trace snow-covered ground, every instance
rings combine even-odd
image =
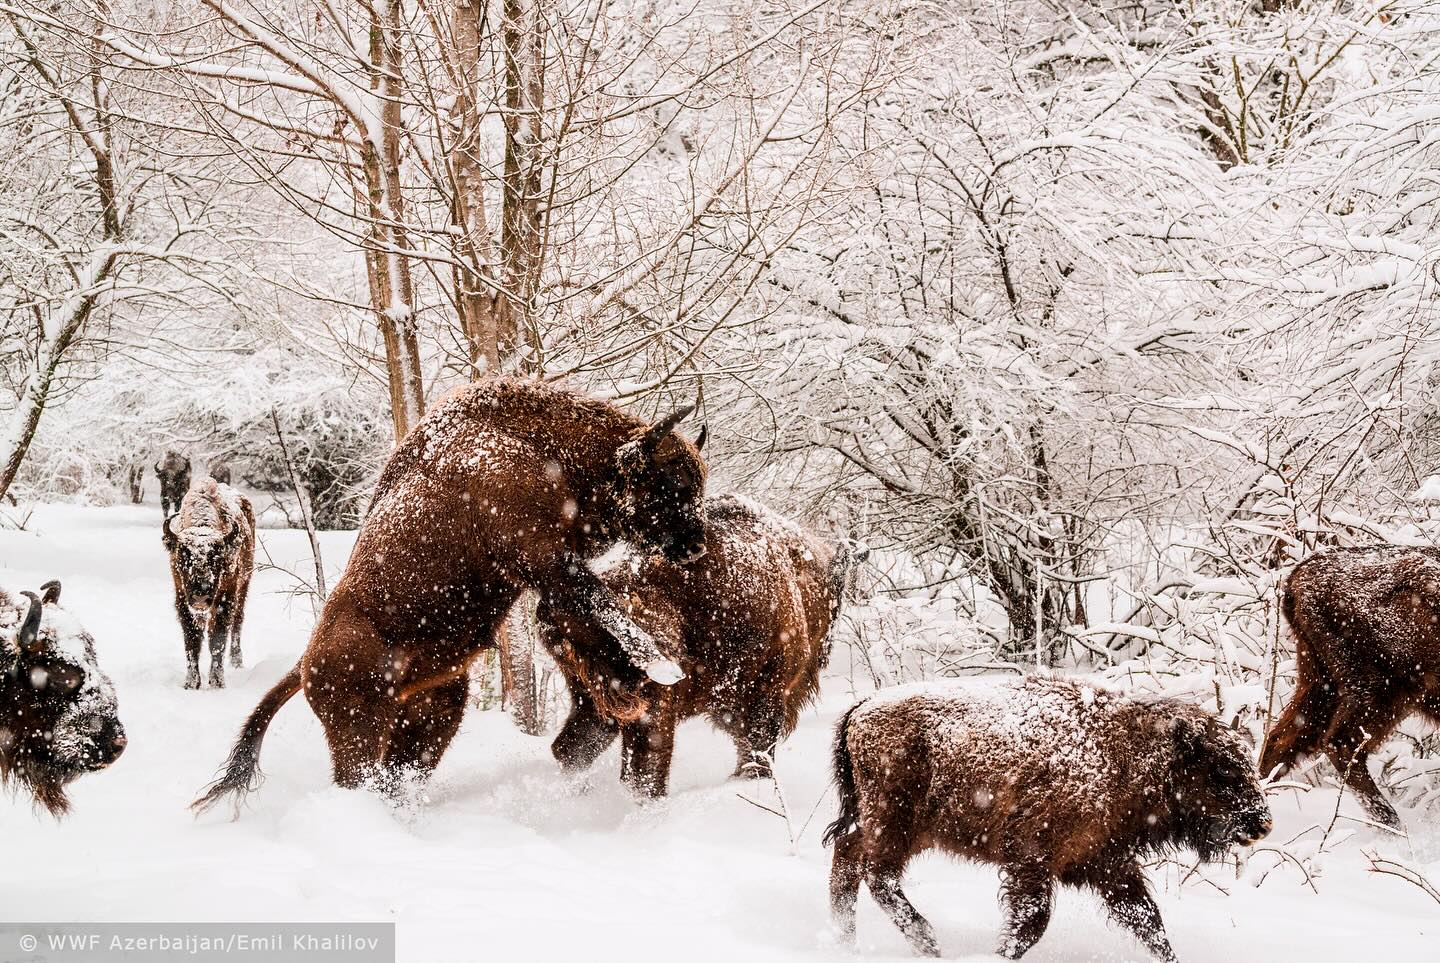
[[[501,713],[471,713],[419,808],[398,814],[373,796],[331,788],[320,728],[300,697],[281,712],[264,747],[266,783],[237,822],[220,812],[195,820],[185,808],[222,759],[241,719],[302,649],[312,620],[309,604],[283,594],[293,581],[274,570],[256,576],[245,626],[246,669],[229,671],[226,691],[182,691],[184,663],[157,508],[41,506],[25,531],[0,530],[0,582],[33,586],[57,576],[64,582],[64,603],[94,634],[102,664],[115,681],[131,745],[116,767],[73,785],[74,813],[61,824],[34,812],[27,798],[0,798],[7,839],[2,914],[11,921],[123,920],[395,920],[401,959],[418,963],[465,959],[566,959],[833,960],[825,898],[828,858],[817,839],[834,806],[826,787],[829,729],[850,698],[839,680],[779,753],[777,766],[797,840],[792,842],[784,820],[738,798],[743,792],[775,807],[773,788],[725,781],[734,758],[728,742],[698,722],[681,731],[670,800],[641,808],[620,790],[614,749],[581,786],[563,779],[548,755],[548,739],[522,736]],[[1259,888],[1223,869],[1180,887],[1174,870],[1154,874],[1162,910],[1179,957],[1190,962],[1440,960],[1440,906],[1408,883],[1368,872],[1362,848],[1400,856],[1440,879],[1440,825],[1411,813],[1412,841],[1383,840],[1368,829],[1325,856],[1313,892],[1292,867],[1280,867]],[[999,925],[994,870],[927,857],[912,866],[907,891],[936,926],[945,956],[989,960]],[[1106,924],[1090,897],[1065,891],[1046,936],[1027,958],[1036,961],[1138,960],[1145,957],[1130,937]],[[1330,817],[1336,794],[1321,790],[1276,798],[1277,842]],[[862,894],[859,957],[911,958],[901,936]],[[303,532],[262,529],[260,537],[276,563],[304,572],[310,562]],[[327,566],[338,573],[352,536],[324,535]],[[1275,858],[1261,855],[1246,874],[1248,880]]]

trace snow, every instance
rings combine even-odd
[[[829,858],[817,837],[834,812],[827,773],[831,727],[851,699],[841,678],[828,680],[826,696],[779,751],[776,764],[798,840],[792,844],[785,821],[738,798],[739,791],[773,806],[769,784],[729,782],[732,745],[700,721],[681,727],[669,801],[640,807],[621,790],[614,749],[579,783],[563,778],[548,754],[548,737],[525,737],[502,714],[471,712],[421,804],[397,812],[374,796],[332,788],[320,728],[300,698],[284,708],[271,728],[262,760],[268,779],[237,822],[218,812],[196,820],[185,808],[220,763],[245,713],[293,662],[314,620],[306,602],[287,598],[288,577],[274,570],[256,574],[246,625],[249,668],[230,671],[227,690],[183,691],[184,661],[157,507],[39,506],[25,531],[0,530],[0,583],[24,587],[62,578],[65,607],[92,633],[101,667],[115,680],[130,747],[112,770],[82,778],[70,788],[75,811],[61,823],[36,814],[27,798],[0,798],[10,840],[7,864],[24,870],[5,885],[6,916],[13,920],[395,920],[401,960],[425,963],[480,954],[497,959],[632,961],[638,949],[705,961],[833,960],[841,956],[829,937],[826,886]],[[1367,829],[1326,853],[1313,893],[1289,864],[1271,870],[1261,886],[1251,884],[1276,857],[1258,853],[1240,881],[1223,865],[1207,873],[1229,896],[1167,868],[1151,874],[1176,952],[1187,963],[1269,960],[1344,961],[1375,957],[1422,960],[1434,958],[1440,907],[1399,879],[1367,873],[1362,847],[1410,861],[1440,880],[1440,825],[1402,811],[1416,832],[1413,842],[1393,841]],[[946,958],[989,961],[1000,927],[995,870],[932,856],[912,865],[906,891],[934,923]],[[1025,958],[1039,963],[1144,960],[1134,940],[1105,922],[1092,898],[1066,890],[1046,937]],[[1272,795],[1277,827],[1267,843],[1280,844],[1315,822],[1328,823],[1337,798],[1330,789]],[[862,893],[857,959],[912,959],[901,936]],[[259,536],[277,564],[300,571],[309,566],[304,532],[262,529]],[[321,533],[327,563],[336,575],[354,535]],[[1341,813],[1360,812],[1347,796]]]

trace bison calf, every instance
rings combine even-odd
[[[125,749],[126,737],[118,717],[115,691],[109,678],[98,668],[92,637],[59,607],[61,584],[53,580],[42,587],[43,599],[30,592],[12,593],[0,588],[0,786],[15,781],[29,790],[37,802],[58,817],[69,808],[65,787],[79,776],[111,765]]]
[[[1093,888],[1105,902],[1116,922],[1132,931],[1159,960],[1175,960],[1138,860],[1147,854],[1183,846],[1210,860],[1233,844],[1250,844],[1267,834],[1272,821],[1245,748],[1239,737],[1197,706],[1169,699],[1135,700],[1066,679],[1036,676],[1018,680],[902,686],[882,692],[848,710],[837,727],[833,764],[841,811],[824,838],[835,845],[830,888],[833,913],[845,939],[853,939],[858,885],[863,878],[871,894],[920,954],[939,955],[934,932],[902,892],[900,878],[910,858],[932,847],[1001,867],[1005,930],[998,953],[1016,960],[1040,939],[1049,921],[1055,883]]]
[[[199,654],[208,631],[211,660],[209,680],[213,688],[224,687],[224,659],[228,643],[232,667],[243,666],[240,638],[246,600],[254,565],[255,523],[252,505],[243,495],[211,478],[203,478],[184,496],[179,512],[163,525],[164,543],[170,555],[176,612],[183,632],[188,667],[184,688],[200,688]]]
[[[588,618],[546,600],[538,608],[541,638],[567,680],[573,711],[551,749],[567,770],[585,769],[620,735],[622,739],[622,778],[638,793],[657,797],[666,793],[676,725],[684,719],[703,714],[736,742],[738,758],[735,774],[766,775],[777,741],[795,728],[800,710],[814,697],[828,650],[825,638],[841,602],[852,555],[844,549],[836,550],[765,507],[730,495],[706,499],[705,553],[698,561],[683,566],[656,554],[614,567],[601,578],[640,627],[669,642],[686,678],[669,687],[648,680],[610,635]]]
[[[1440,725],[1440,551],[1430,548],[1376,547],[1322,551],[1295,566],[1287,580],[1281,606],[1296,643],[1297,685],[1291,700],[1267,736],[1259,766],[1265,775],[1288,769],[1303,755],[1323,751],[1375,820],[1398,829],[1401,821],[1368,772],[1368,757],[1412,711]]]

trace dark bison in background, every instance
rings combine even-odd
[[[881,692],[846,711],[836,729],[833,765],[841,812],[824,836],[834,847],[830,892],[833,913],[845,939],[854,940],[857,891],[861,882],[920,954],[939,955],[934,932],[901,890],[901,877],[910,858],[932,848],[1001,867],[1005,927],[999,954],[1016,960],[1040,939],[1049,922],[1055,884],[1089,887],[1103,899],[1115,921],[1131,931],[1160,960],[1175,960],[1138,860],[1147,855],[1183,846],[1210,860],[1235,843],[1247,845],[1267,835],[1272,820],[1245,747],[1237,735],[1197,706],[1170,699],[1138,700],[1062,678],[1031,677],[1017,680],[910,685]]]
[[[1268,734],[1261,754],[1260,771],[1267,776],[1291,768],[1301,756],[1322,751],[1375,820],[1398,829],[1401,821],[1368,772],[1368,758],[1409,714],[1415,712],[1440,725],[1440,552],[1433,548],[1377,547],[1325,550],[1298,564],[1287,579],[1281,606],[1295,638],[1298,683],[1289,704]]]
[[[169,554],[175,594],[175,608],[183,634],[187,662],[186,689],[200,689],[199,654],[208,633],[210,657],[209,681],[212,688],[224,688],[224,662],[228,644],[231,666],[242,667],[241,632],[250,581],[253,573],[256,541],[255,518],[250,501],[230,487],[204,477],[184,497],[178,513],[163,522],[163,542]]]
[[[569,770],[585,769],[620,735],[622,739],[622,778],[638,793],[657,797],[666,793],[676,724],[701,713],[736,742],[737,774],[765,775],[778,741],[794,729],[801,709],[815,696],[828,652],[827,635],[848,581],[852,555],[826,543],[761,505],[729,495],[706,499],[706,553],[700,561],[682,567],[657,554],[619,563],[601,577],[635,622],[653,634],[674,641],[674,654],[687,678],[668,688],[645,678],[607,634],[581,615],[560,609],[558,599],[539,605],[540,636],[567,680],[572,702],[570,717],[552,745],[553,754]]]
[[[275,712],[302,687],[325,730],[337,785],[353,787],[373,777],[381,787],[408,773],[425,775],[435,767],[458,729],[467,696],[470,664],[480,650],[495,644],[497,630],[519,594],[527,588],[567,611],[584,613],[616,639],[630,660],[659,681],[678,681],[679,669],[623,612],[613,595],[586,563],[622,538],[681,564],[699,558],[705,551],[703,493],[707,470],[695,446],[672,430],[688,408],[650,425],[605,402],[529,379],[492,378],[458,389],[440,401],[403,440],[382,473],[347,568],[327,600],[302,659],[262,700],[244,725],[223,775],[196,804],[200,809],[254,786],[260,742]]]
[[[30,592],[13,593],[0,587],[0,785],[18,784],[28,790],[39,804],[58,817],[69,809],[65,786],[83,774],[108,767],[123,753],[127,739],[118,717],[115,690],[109,678],[98,668],[92,636],[59,606],[61,584],[53,580],[42,587],[43,597]]]
[[[163,458],[155,463],[154,469],[160,488],[163,516],[168,518],[180,509],[181,502],[191,485],[192,473],[190,459],[170,449]]]
[[[232,483],[232,471],[230,465],[226,463],[219,463],[214,465],[210,466],[209,475],[219,483],[228,485]]]

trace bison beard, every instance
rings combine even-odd
[[[1434,724],[1440,724],[1440,555],[1436,549],[1380,546],[1320,552],[1296,566],[1287,579],[1282,608],[1296,641],[1297,683],[1293,696],[1268,735],[1261,756],[1260,771],[1267,776],[1284,772],[1306,754],[1323,751],[1375,820],[1399,829],[1401,820],[1368,771],[1369,754],[1385,742],[1407,715],[1417,711]]]
[[[1065,679],[1034,677],[999,684],[973,683],[902,687],[882,692],[850,709],[837,726],[833,764],[841,811],[824,836],[834,847],[830,891],[832,912],[844,938],[854,940],[857,891],[863,879],[872,896],[920,954],[939,955],[933,930],[900,888],[903,871],[910,858],[931,847],[1001,867],[1005,929],[999,953],[1018,959],[1041,937],[1048,924],[1055,883],[1091,888],[1100,895],[1115,920],[1135,934],[1157,959],[1174,960],[1156,905],[1148,893],[1139,857],[1182,846],[1210,859],[1233,844],[1249,844],[1269,832],[1270,816],[1247,754],[1238,737],[1197,707],[1172,700],[1137,701]]]
[[[684,719],[703,714],[736,742],[736,775],[767,775],[777,742],[795,728],[800,710],[815,696],[828,647],[826,637],[848,580],[852,557],[847,548],[834,549],[762,506],[728,495],[707,499],[706,555],[684,568],[656,555],[614,566],[601,579],[642,626],[676,642],[675,654],[687,678],[669,688],[644,679],[599,628],[582,615],[542,603],[538,612],[542,640],[566,678],[572,701],[571,715],[551,746],[554,756],[570,771],[587,769],[618,736],[622,741],[622,778],[638,795],[659,796],[666,794],[676,725]]]
[[[683,564],[703,555],[705,467],[696,447],[671,430],[688,409],[649,425],[606,403],[528,379],[496,378],[459,388],[437,404],[403,440],[383,471],[344,575],[329,596],[301,662],[268,693],[246,722],[222,775],[194,805],[201,810],[257,785],[259,744],[275,712],[302,687],[326,733],[335,783],[351,788],[369,780],[385,787],[433,770],[456,733],[468,693],[468,666],[480,651],[495,644],[497,630],[516,598],[525,588],[604,627],[632,661],[661,682],[674,682],[680,674],[650,636],[632,623],[587,563],[622,538]]]

